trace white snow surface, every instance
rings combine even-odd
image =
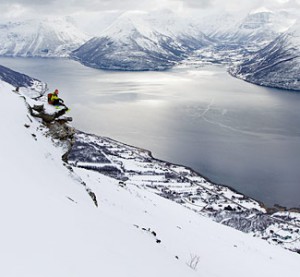
[[[46,129],[40,122],[29,115],[23,98],[11,91],[14,88],[0,80],[0,90],[2,102],[0,121],[1,134],[0,153],[1,180],[0,207],[1,218],[0,239],[0,276],[11,277],[50,277],[124,276],[128,277],[179,276],[199,276],[214,277],[218,276],[243,277],[262,276],[266,277],[299,276],[299,266],[300,256],[251,236],[214,222],[186,208],[143,189],[133,186],[119,187],[118,181],[94,172],[76,168],[71,171],[62,163],[61,156],[66,150],[63,146],[44,135]],[[95,206],[82,183],[83,181],[97,196],[99,207]],[[193,268],[188,266],[193,258],[200,261]]]
[[[277,10],[273,11],[262,6],[261,8],[251,11],[247,14],[218,13],[210,15],[199,20],[199,26],[201,26],[205,33],[211,36],[222,40],[226,39],[242,40],[238,42],[242,44],[245,38],[257,47],[257,43],[262,44],[258,46],[260,48],[278,36],[282,33],[287,31],[295,22],[299,16],[287,11]]]
[[[87,41],[89,37],[78,29],[71,21],[65,18],[53,17],[49,17],[47,18],[38,18],[17,22],[11,22],[0,24],[0,55],[9,56],[36,57],[67,57],[69,53],[77,48]]]
[[[158,10],[160,11],[145,12],[129,11],[125,12],[120,16],[106,29],[100,35],[101,38],[107,36],[113,39],[118,41],[122,41],[126,40],[128,36],[134,32],[138,32],[145,37],[149,38],[154,41],[157,41],[158,34],[174,38],[182,36],[188,36],[197,38],[202,36],[201,30],[194,23],[193,25],[193,20],[183,17],[169,10]]]

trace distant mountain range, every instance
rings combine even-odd
[[[59,18],[46,18],[42,19],[36,19],[19,22],[11,22],[4,24],[0,24],[0,55],[3,56],[39,57],[67,57],[72,50],[74,50],[88,40],[88,36],[83,33],[73,25],[71,21]]]
[[[283,32],[287,30],[295,21],[293,16],[286,12],[273,12],[264,8],[250,12],[244,17],[241,18],[230,14],[226,14],[211,19],[216,23],[208,27],[207,23],[202,26],[208,29],[207,34],[211,37],[218,40],[220,44],[235,45],[238,47],[243,47],[249,51],[256,51],[261,49]]]
[[[149,70],[165,70],[179,64],[194,63],[221,63],[227,65],[232,75],[250,82],[262,85],[288,89],[300,90],[297,79],[299,68],[298,54],[299,50],[298,35],[300,29],[296,15],[286,11],[273,12],[264,8],[249,13],[245,16],[226,14],[193,19],[180,16],[168,10],[148,13],[142,12],[127,12],[118,17],[100,36],[90,38],[75,27],[70,20],[57,19],[33,20],[16,23],[9,23],[0,25],[0,55],[5,56],[40,57],[69,57],[78,61],[87,66],[108,70],[138,71]]]
[[[295,23],[294,17],[286,12],[279,12],[275,13],[266,9],[261,9],[252,12],[243,17],[240,17],[236,15],[226,14],[220,15],[203,20],[200,24],[208,36],[215,41],[215,43],[206,48],[202,48],[194,52],[192,58],[205,62],[214,62],[227,64],[229,65],[247,58],[254,53],[260,50],[266,46],[276,38],[287,30],[291,26]]]

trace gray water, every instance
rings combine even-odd
[[[263,202],[270,206],[277,203],[288,207],[300,207],[300,93],[259,87],[234,78],[228,75],[225,68],[216,66],[206,66],[202,68],[179,68],[164,72],[110,72],[92,69],[70,60],[43,59],[0,58],[0,64],[47,82],[50,90],[59,89],[60,95],[71,108],[70,116],[74,118],[73,126],[83,131],[110,137],[128,144],[148,149],[158,158],[191,167],[214,182],[228,185],[245,194]]]

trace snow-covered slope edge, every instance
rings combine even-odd
[[[268,244],[266,242],[213,222],[182,206],[161,197],[141,187],[143,180],[135,180],[139,186],[129,184],[124,187],[118,180],[82,168],[70,167],[62,162],[61,157],[67,149],[62,141],[51,139],[47,127],[39,120],[29,115],[22,97],[14,92],[12,86],[0,81],[1,96],[6,105],[0,110],[7,115],[0,117],[1,139],[0,149],[1,183],[0,203],[1,218],[0,255],[2,263],[0,270],[0,276],[90,276],[94,275],[113,276],[239,276],[253,277],[259,271],[264,276],[298,276],[299,255]],[[84,183],[94,192],[98,200],[97,209],[87,192]],[[28,90],[23,88],[19,91],[26,97]],[[46,110],[51,109],[45,104]]]

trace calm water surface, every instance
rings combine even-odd
[[[276,203],[290,207],[300,207],[300,93],[264,88],[244,82],[229,76],[224,68],[215,66],[207,66],[199,69],[191,68],[182,69],[178,68],[167,72],[109,72],[88,68],[76,62],[68,60],[44,59],[0,58],[0,64],[47,82],[51,91],[57,88],[61,91],[60,95],[71,108],[70,114],[74,119],[73,126],[83,131],[111,137],[122,142],[151,150],[155,157],[191,167],[215,182],[229,185],[241,192],[264,202],[270,206]]]

